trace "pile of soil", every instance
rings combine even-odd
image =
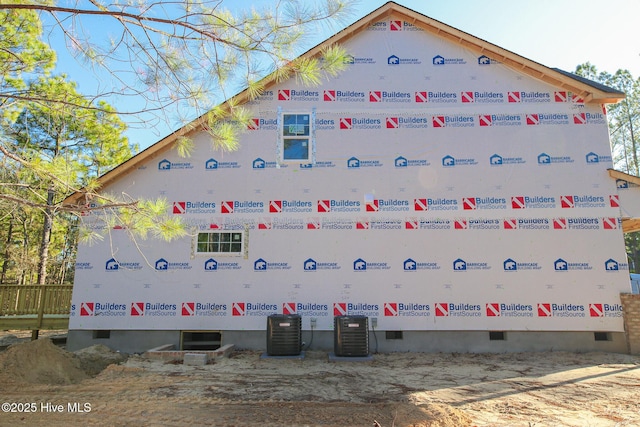
[[[392,413],[394,418],[392,424],[394,426],[423,427],[467,427],[473,424],[471,418],[462,411],[448,405],[434,403],[418,405],[418,406],[408,403],[401,403],[394,406]],[[379,427],[384,427],[384,425],[378,423]]]
[[[90,376],[96,376],[108,366],[114,364],[119,364],[127,360],[127,355],[111,350],[110,348],[104,345],[99,344],[82,349],[74,352],[75,356],[79,359],[81,368]]]
[[[12,376],[14,380],[38,384],[75,384],[89,377],[82,368],[79,358],[52,343],[50,339],[46,338],[13,345],[0,354],[0,369],[3,374]]]
[[[18,381],[36,384],[75,384],[90,377],[94,377],[104,370],[108,365],[121,363],[127,360],[126,355],[114,351],[103,345],[96,345],[71,353],[57,346],[48,338],[43,338],[33,341],[23,341],[18,338],[14,339],[8,338],[2,342],[14,342],[15,344],[9,346],[6,351],[0,352],[0,372]]]

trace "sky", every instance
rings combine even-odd
[[[399,4],[546,66],[573,72],[578,64],[590,62],[599,70],[613,73],[619,69],[627,69],[636,77],[640,77],[640,0],[457,0],[396,0]],[[57,70],[68,74],[71,79],[78,81],[80,92],[91,93],[100,84],[99,80],[84,68],[79,66],[71,57],[60,52]],[[147,130],[133,124],[127,132],[130,141],[139,145],[142,150],[181,126],[176,123],[166,122]],[[387,0],[361,0],[351,2],[353,13],[345,25],[352,23],[385,4]],[[327,31],[309,35],[305,49],[320,43],[344,27],[339,26]],[[229,8],[254,4],[263,5],[272,3],[276,0],[226,0],[222,4]],[[107,100],[117,108],[119,100]],[[65,48],[54,46],[58,51]]]

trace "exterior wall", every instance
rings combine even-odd
[[[505,333],[505,341],[490,340],[488,331],[405,331],[402,339],[387,339],[384,331],[369,332],[369,352],[389,353],[410,351],[431,353],[442,352],[477,353],[501,353],[535,351],[563,351],[586,352],[594,351],[627,353],[627,345],[624,333],[609,333],[609,340],[595,341],[593,332],[561,332],[511,331]],[[111,339],[95,339],[91,331],[69,330],[67,349],[73,351],[97,344],[101,344],[129,353],[140,353],[164,344],[173,344],[178,350],[180,337],[178,331],[111,331]],[[234,344],[234,348],[262,351],[266,351],[266,331],[222,331],[223,345]],[[334,352],[333,331],[315,331],[312,340],[310,331],[303,331],[303,340],[310,350]]]
[[[592,336],[594,331],[623,332],[620,293],[629,291],[629,274],[619,221],[618,190],[606,171],[612,166],[606,120],[602,106],[585,105],[579,98],[405,24],[390,26],[393,17],[368,28],[344,45],[353,55],[352,65],[338,77],[313,88],[304,88],[291,81],[272,88],[248,105],[256,119],[242,138],[239,152],[212,153],[207,133],[196,135],[194,156],[183,160],[171,151],[125,176],[104,191],[148,198],[164,197],[174,205],[168,215],[179,215],[194,234],[211,230],[236,230],[244,233],[245,251],[236,257],[196,253],[194,236],[167,243],[151,239],[132,243],[125,229],[106,229],[96,216],[85,216],[86,224],[107,236],[103,243],[79,247],[70,330],[159,331],[202,330],[229,330],[253,347],[259,340],[269,313],[300,313],[305,331],[316,318],[318,333],[331,334],[334,315],[351,314],[377,318],[379,330],[415,331],[421,337],[439,337],[435,342],[445,348],[478,349],[486,346],[472,344],[492,330],[549,332],[559,344],[577,342],[566,337]],[[279,162],[282,112],[309,112],[314,119],[312,162]],[[433,349],[427,338],[403,342],[406,349]],[[517,339],[518,348],[531,348],[527,338]],[[549,348],[544,338],[534,339],[541,349]]]
[[[618,179],[616,183],[618,189],[620,206],[623,217],[636,218],[640,217],[640,187],[633,183],[628,182],[624,180]]]
[[[70,329],[68,332],[66,349],[69,351],[74,351],[94,345],[101,344],[128,354],[139,353],[167,344],[173,344],[176,348],[180,348],[180,331],[172,330],[111,330],[108,338],[96,338],[93,330],[76,330]]]
[[[640,354],[640,294],[622,294],[621,299],[624,311],[625,327],[627,343],[627,349],[630,354]]]

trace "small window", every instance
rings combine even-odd
[[[93,333],[93,339],[110,339],[110,330],[94,330]]]
[[[181,350],[215,350],[220,348],[221,344],[221,332],[217,331],[183,331],[181,335]]]
[[[489,339],[492,341],[502,341],[506,340],[506,336],[504,331],[490,331],[489,334]]]
[[[403,331],[385,331],[385,339],[388,340],[402,340],[403,338]]]
[[[282,141],[281,152],[281,157],[283,161],[311,161],[312,157],[313,134],[312,129],[312,115],[308,113],[299,113],[295,114],[287,113],[283,113],[281,123],[282,123],[281,134]]]
[[[237,254],[242,253],[243,247],[243,232],[204,232],[198,234],[196,249],[196,253],[214,253]]]
[[[597,341],[610,341],[612,340],[611,335],[610,333],[604,332],[594,332],[594,340]]]

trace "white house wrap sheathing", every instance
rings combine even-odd
[[[344,43],[353,60],[346,71],[316,87],[301,87],[294,79],[271,87],[250,105],[255,121],[241,138],[241,150],[231,153],[212,152],[208,134],[195,135],[196,151],[186,160],[169,150],[108,186],[104,191],[140,197],[165,197],[193,231],[241,230],[245,249],[239,256],[196,254],[194,236],[170,243],[145,239],[136,247],[122,230],[110,230],[112,240],[79,248],[70,325],[71,330],[263,330],[269,313],[300,314],[305,330],[317,318],[317,330],[332,330],[334,315],[355,314],[377,318],[377,329],[412,331],[623,331],[619,293],[630,289],[615,181],[606,172],[612,165],[605,110],[570,93],[438,37],[392,15],[374,23]],[[286,113],[309,113],[314,120],[312,135],[314,152],[311,162],[280,162],[280,118]]]

